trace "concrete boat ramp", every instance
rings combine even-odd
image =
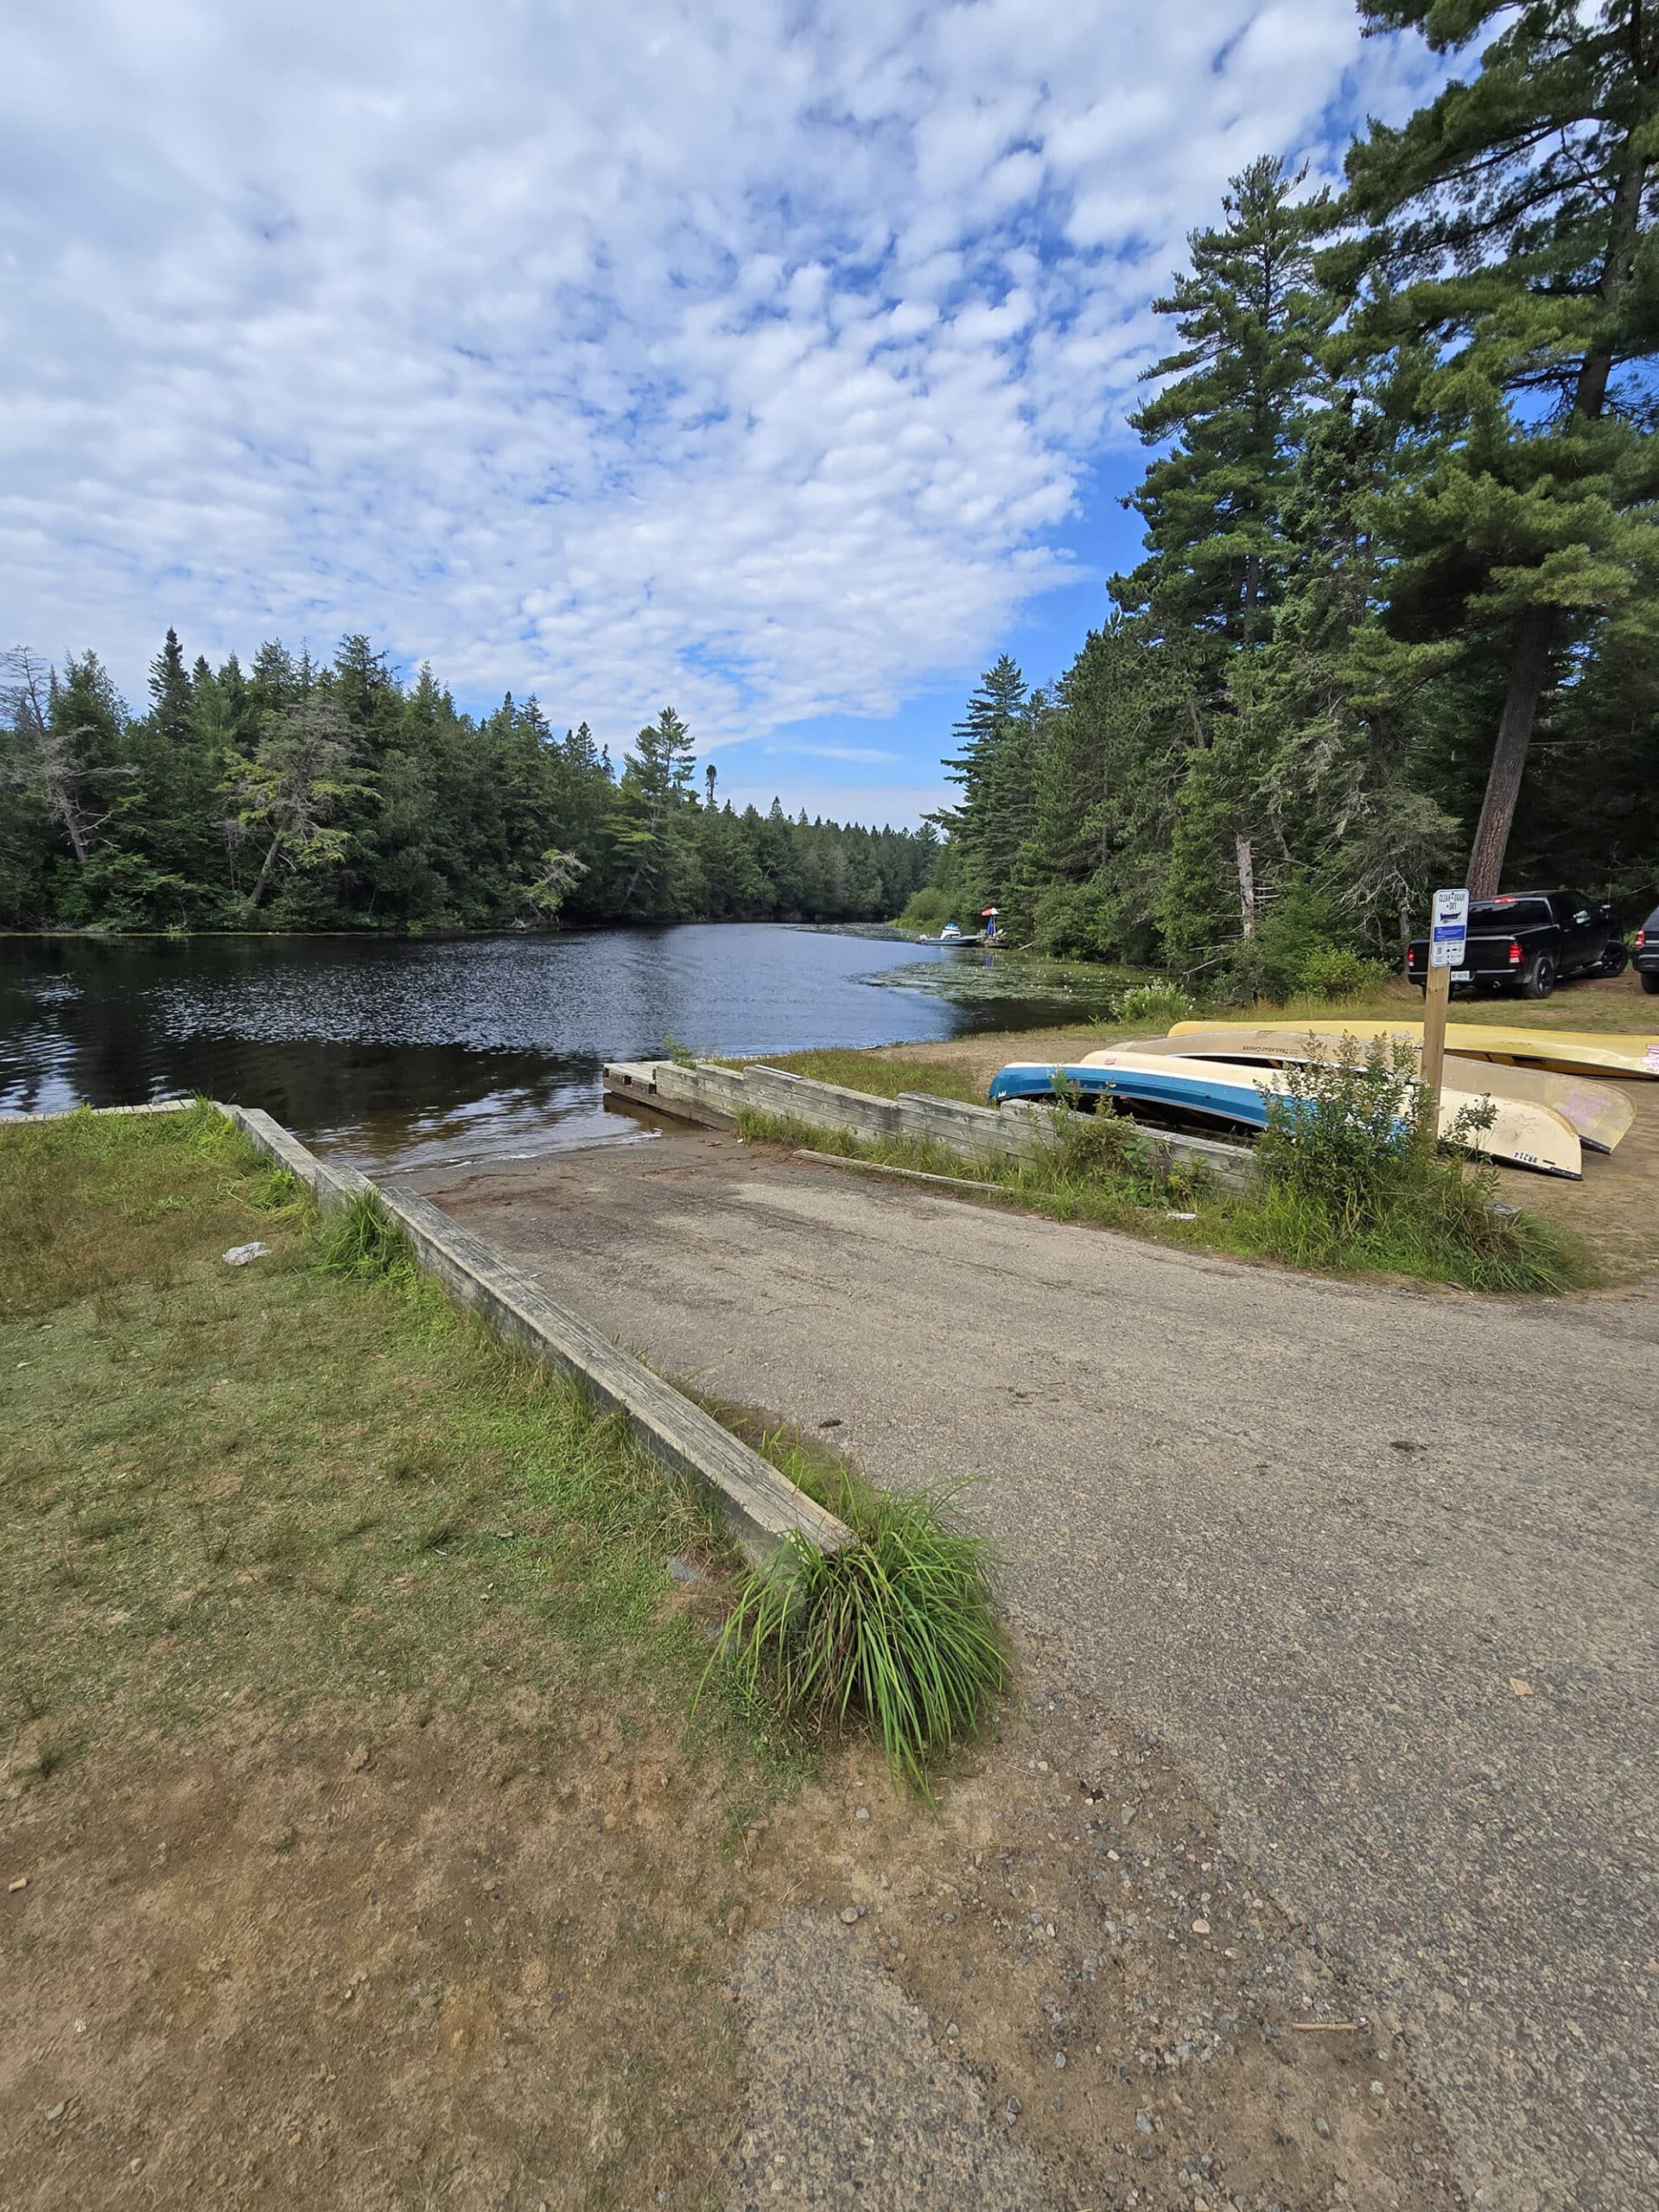
[[[1279,1901],[1407,2024],[1419,2070],[1443,2107],[1472,2203],[1609,2212],[1659,2200],[1651,2021],[1659,1950],[1650,1914],[1656,1832],[1654,1452],[1659,1298],[1503,1302],[1302,1279],[855,1175],[681,1123],[651,1143],[554,1155],[511,1169],[428,1170],[416,1186],[663,1373],[833,1438],[880,1480],[977,1478],[963,1507],[997,1538],[1033,1693],[1046,1670],[1165,1739]]]

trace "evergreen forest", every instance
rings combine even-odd
[[[640,731],[618,770],[584,724],[557,735],[533,696],[476,719],[461,711],[428,667],[405,688],[365,636],[348,636],[325,667],[270,641],[244,671],[237,658],[188,667],[172,629],[150,667],[148,711],[130,714],[94,652],[71,656],[60,671],[16,648],[6,657],[0,709],[0,928],[393,931],[706,918],[856,921],[891,917],[925,878],[938,843],[933,830],[874,830],[719,804],[715,766],[697,776],[690,731],[671,709]]]
[[[1152,454],[1131,505],[1144,525],[1144,559],[1110,582],[1111,611],[1056,683],[1033,690],[1005,654],[974,692],[945,767],[961,788],[931,883],[909,919],[968,918],[995,904],[1009,936],[1057,954],[1163,963],[1216,988],[1282,990],[1325,949],[1397,960],[1433,886],[1572,887],[1614,901],[1627,926],[1654,904],[1659,870],[1659,7],[1629,0],[1361,0],[1367,31],[1421,33],[1450,70],[1443,91],[1398,130],[1373,122],[1348,150],[1344,189],[1321,192],[1271,157],[1243,172],[1156,308],[1171,335],[1132,424]]]

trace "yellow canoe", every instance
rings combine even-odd
[[[1448,1022],[1446,1048],[1460,1055],[1499,1063],[1526,1064],[1567,1074],[1609,1075],[1616,1077],[1659,1079],[1659,1035],[1583,1033],[1497,1025]],[[1422,1023],[1351,1019],[1284,1022],[1305,1035],[1351,1036],[1362,1041],[1395,1035],[1420,1045]],[[1219,1025],[1192,1020],[1175,1024],[1169,1033],[1173,1037],[1201,1030],[1260,1028],[1259,1022]]]
[[[1546,1105],[1493,1097],[1493,1126],[1469,1135],[1465,1147],[1503,1163],[1577,1180],[1582,1174],[1580,1142],[1577,1133],[1560,1114]],[[1285,1077],[1278,1069],[1146,1052],[1122,1045],[1087,1053],[1077,1065],[1084,1067],[1116,1068],[1129,1072],[1181,1070],[1200,1081],[1207,1077],[1221,1084],[1247,1083],[1265,1098],[1285,1091]],[[1440,1133],[1448,1135],[1460,1112],[1480,1101],[1467,1093],[1443,1086],[1440,1103]]]
[[[1628,1131],[1635,1117],[1635,1103],[1624,1090],[1583,1077],[1447,1052],[1443,1083],[1453,1091],[1544,1106],[1560,1115],[1577,1131],[1583,1146],[1610,1154]],[[1189,1030],[1183,1024],[1181,1033],[1155,1039],[1124,1040],[1124,1048],[1145,1053],[1282,1065],[1333,1057],[1340,1049],[1340,1037],[1310,1036],[1306,1027],[1213,1026]]]

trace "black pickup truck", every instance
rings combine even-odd
[[[1634,962],[1643,992],[1650,995],[1659,995],[1659,907],[1656,907],[1634,935]]]
[[[1522,893],[1471,901],[1465,959],[1452,973],[1451,983],[1481,988],[1512,988],[1529,999],[1546,999],[1560,980],[1587,975],[1618,976],[1625,967],[1630,955],[1616,928],[1611,906],[1592,903],[1567,890]],[[1428,940],[1414,940],[1407,953],[1407,978],[1421,988],[1426,988]]]

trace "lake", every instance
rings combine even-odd
[[[598,1074],[604,1060],[658,1056],[667,1037],[712,1053],[747,1054],[941,1039],[972,1030],[1024,1027],[1097,1010],[1109,983],[969,948],[923,945],[874,933],[772,925],[689,925],[564,935],[505,935],[414,942],[336,937],[161,939],[16,938],[0,942],[0,1113],[132,1103],[200,1092],[268,1111],[309,1142],[378,1174],[475,1157],[523,1156],[575,1144],[648,1140],[648,1123],[605,1099]]]

